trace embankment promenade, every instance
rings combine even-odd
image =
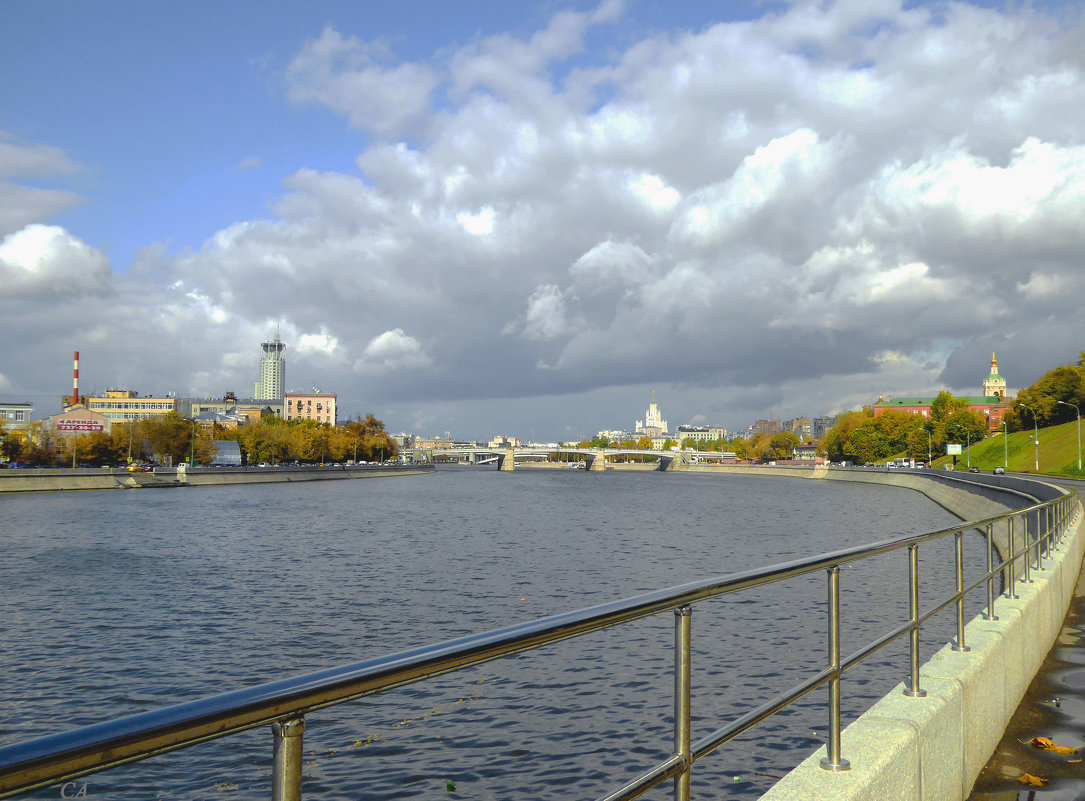
[[[1044,555],[1041,568],[1033,568],[1027,580],[1015,579],[1011,592],[998,596],[993,620],[980,613],[965,626],[966,652],[957,651],[950,642],[921,667],[919,677],[925,697],[906,697],[903,682],[846,728],[841,737],[841,754],[851,763],[848,771],[829,771],[820,767],[827,748],[818,749],[760,798],[764,801],[803,799],[813,801],[879,801],[890,798],[905,801],[960,801],[967,796],[1059,633],[1077,581],[1085,552],[1085,527],[1080,504],[1072,514],[1059,546]],[[1064,491],[1040,480],[1001,476],[975,481],[929,472],[820,470],[804,471],[805,477],[887,484],[915,489],[966,520],[978,520],[1059,495]],[[796,470],[729,467],[726,471],[795,476]],[[1002,531],[1000,549],[1005,554],[1007,531]]]
[[[419,465],[386,463],[368,465],[252,468],[157,468],[148,472],[131,472],[124,468],[64,468],[0,470],[0,492],[46,492],[55,491],[168,488],[354,479],[434,473],[432,464]]]

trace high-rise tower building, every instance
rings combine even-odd
[[[261,347],[264,353],[260,363],[260,380],[255,384],[254,399],[265,400],[280,400],[284,397],[285,381],[285,361],[282,354],[286,347],[285,343],[281,342],[277,331],[275,339],[262,342]]]
[[[666,420],[663,420],[659,407],[655,400],[655,391],[653,390],[652,395],[652,399],[646,413],[646,417],[644,421],[636,420],[635,432],[645,434],[649,436],[661,436],[668,433],[668,424]]]

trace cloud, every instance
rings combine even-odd
[[[354,363],[354,372],[362,375],[377,376],[397,371],[425,369],[432,364],[432,360],[424,351],[420,342],[405,333],[402,329],[397,328],[385,332],[372,339],[367,345],[361,358]]]
[[[84,243],[61,227],[33,224],[6,236],[0,243],[0,283],[9,297],[38,297],[77,296],[102,293],[108,290],[111,270],[109,262],[105,255]]]
[[[0,236],[13,233],[33,223],[46,220],[61,212],[85,202],[78,194],[67,190],[27,186],[24,180],[73,175],[79,171],[79,166],[71,162],[65,153],[59,149],[39,143],[21,141],[7,132],[0,131]]]
[[[248,170],[257,169],[262,166],[262,159],[255,156],[251,156],[245,158],[236,165],[235,169],[240,170]]]
[[[289,97],[296,102],[319,103],[346,117],[352,127],[381,134],[394,134],[408,128],[430,109],[430,94],[438,84],[436,72],[424,65],[408,63],[383,67],[381,62],[390,57],[387,46],[381,42],[366,42],[354,37],[344,37],[331,27],[326,27],[320,36],[307,42],[291,62],[285,75]]]
[[[17,320],[38,330],[58,316],[123,370],[143,364],[164,383],[239,386],[251,383],[269,321],[281,321],[295,369],[342,396],[366,397],[399,428],[415,424],[482,434],[514,407],[563,431],[572,418],[590,434],[641,413],[645,393],[656,386],[672,421],[695,419],[732,426],[774,413],[810,416],[877,398],[948,387],[974,393],[993,348],[1014,385],[1026,385],[1041,366],[1077,357],[1081,253],[1085,244],[1085,106],[1080,19],[1058,24],[1033,8],[999,10],[960,3],[936,6],[883,1],[775,4],[754,18],[646,31],[636,8],[605,1],[587,12],[555,12],[532,30],[482,35],[405,60],[371,30],[329,28],[298,46],[283,79],[290,100],[321,105],[364,134],[351,162],[296,169],[262,218],[224,220],[200,247],[178,253],[151,242],[127,272],[110,276],[102,252],[43,222],[79,198],[56,189],[25,186],[28,177],[71,175],[63,152],[18,142],[28,166],[17,176],[0,150],[0,190],[18,212],[0,220],[12,237],[36,224],[49,230],[49,259],[7,258],[4,279],[41,299],[35,315]],[[61,285],[104,294],[79,310],[47,295]],[[30,345],[23,366],[71,348],[53,341]],[[133,353],[122,353],[102,320],[120,317]],[[163,356],[156,343],[164,330],[186,342],[185,353]]]
[[[537,288],[528,301],[527,310],[524,316],[523,336],[528,339],[542,341],[556,339],[569,331],[565,302],[559,288],[554,285],[546,285]]]

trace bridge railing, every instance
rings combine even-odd
[[[1017,575],[1026,580],[1060,544],[1078,502],[1076,492],[1046,502],[934,532],[845,549],[821,555],[694,582],[517,625],[168,707],[0,748],[0,799],[265,725],[272,726],[274,746],[272,793],[273,801],[298,801],[302,790],[302,748],[306,715],[318,710],[400,686],[667,611],[675,613],[673,754],[604,797],[603,801],[634,799],[668,779],[675,780],[675,799],[689,799],[691,766],[734,738],[823,685],[829,688],[827,755],[821,765],[828,770],[847,770],[850,764],[841,752],[841,679],[845,672],[898,638],[909,637],[907,696],[923,696],[919,681],[920,627],[938,612],[956,607],[956,650],[966,650],[963,603],[967,593],[986,587],[986,617],[996,617],[996,582],[1004,582],[1007,596],[1013,597]],[[819,571],[827,571],[828,645],[825,666],[800,683],[696,741],[691,741],[691,614],[695,603]],[[847,657],[840,653],[840,566],[899,550],[907,552],[909,618]],[[919,547],[949,537],[954,539],[955,591],[926,612],[919,611]],[[986,571],[966,587],[963,582],[963,535],[978,528],[986,539]],[[1004,560],[995,556],[994,527],[1004,523],[1010,539]]]

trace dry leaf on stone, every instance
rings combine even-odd
[[[1048,783],[1048,779],[1041,778],[1028,773],[1024,773],[1016,779],[1024,785],[1036,787],[1041,787]]]

